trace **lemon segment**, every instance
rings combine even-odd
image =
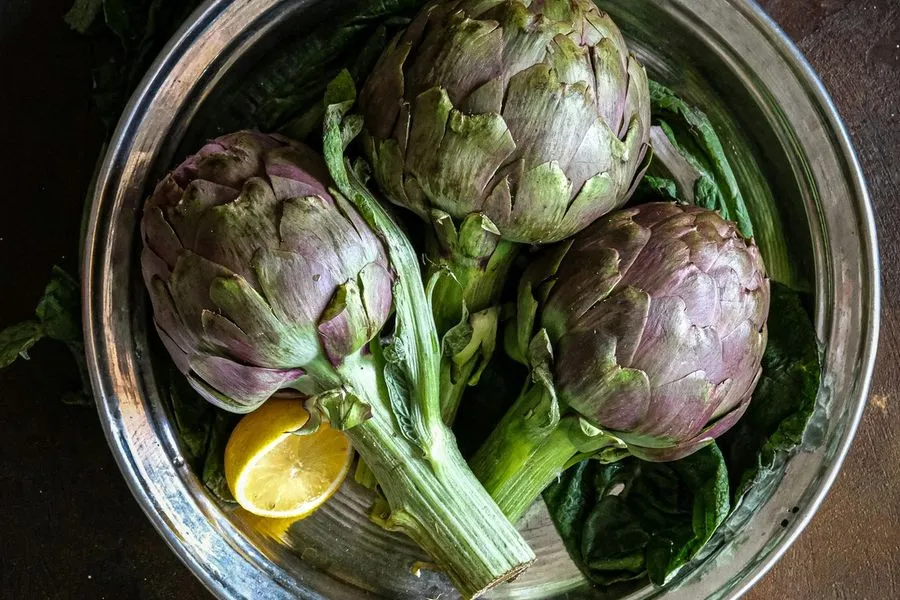
[[[256,515],[273,518],[297,518],[309,515],[337,491],[348,473],[352,461],[353,453],[350,442],[344,434],[323,424],[317,432],[301,436],[290,433],[304,425],[310,416],[299,401],[291,399],[271,399],[255,411],[242,418],[229,439],[225,452],[225,470],[226,480],[233,495],[242,508]]]

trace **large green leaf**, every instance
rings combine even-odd
[[[168,40],[196,7],[200,4],[200,0],[76,0],[65,17],[66,22],[76,31],[92,35],[96,40],[93,85],[94,98],[101,119],[108,128],[112,128],[127,100],[153,60]]]
[[[166,374],[169,409],[171,420],[182,443],[183,456],[187,464],[197,473],[210,492],[220,500],[226,502],[235,502],[225,479],[224,466],[224,451],[231,433],[241,417],[221,410],[207,402],[192,389],[183,375],[172,365],[168,365]]]
[[[37,342],[44,337],[45,333],[41,324],[35,321],[25,321],[8,327],[0,332],[0,368],[4,368],[10,365],[19,357],[27,359],[29,349]]]
[[[52,271],[51,278],[36,309],[35,314],[43,328],[45,335],[53,339],[64,342],[77,341],[82,338],[82,333],[80,309],[81,304],[79,284],[67,273],[60,267],[54,266]]]
[[[590,581],[604,587],[650,578],[653,583],[661,585],[697,554],[730,512],[728,476],[722,454],[714,444],[684,459],[670,463],[649,463],[632,457],[609,465],[591,460],[584,461],[566,471],[559,480],[544,492],[545,502],[572,558]]]
[[[697,173],[693,194],[698,205],[720,212],[724,218],[736,221],[741,232],[748,238],[753,238],[753,226],[742,194],[723,148],[722,143],[712,124],[703,112],[685,102],[669,89],[651,80],[651,103],[654,120],[665,133],[668,140]],[[664,156],[657,151],[657,158]]]
[[[778,454],[790,452],[799,446],[814,410],[821,377],[820,350],[812,322],[802,303],[803,295],[773,281],[770,313],[768,324],[769,338],[762,364],[763,372],[747,412],[734,428],[719,440],[730,471],[736,500],[740,497],[772,467]]]
[[[390,39],[426,1],[422,0],[354,0],[340,4],[327,18],[328,26],[304,31],[290,38],[263,57],[229,90],[201,115],[202,122],[194,125],[207,137],[245,128],[258,128],[264,131],[280,130],[298,140],[314,133],[321,124],[325,105],[322,101],[326,88],[333,79],[346,69],[357,84],[362,83]]]

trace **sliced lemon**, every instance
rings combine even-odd
[[[316,433],[300,436],[291,433],[304,425],[310,416],[298,400],[273,398],[252,413],[242,418],[232,433],[225,450],[225,474],[230,490],[241,507],[256,515],[274,518],[297,518],[309,515],[337,491],[349,471],[353,456],[350,442],[344,434],[323,424]]]

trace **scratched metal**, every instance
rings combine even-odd
[[[204,5],[169,43],[130,102],[111,141],[96,184],[83,267],[87,350],[98,408],[110,446],[137,500],[170,546],[214,594],[224,598],[456,598],[443,577],[426,571],[415,577],[408,567],[423,556],[406,538],[380,530],[366,519],[367,493],[351,482],[315,516],[297,523],[265,521],[219,506],[185,465],[178,442],[167,419],[148,346],[148,325],[144,295],[136,269],[137,221],[144,194],[175,157],[205,99],[237,77],[248,62],[298,27],[321,26],[323,0],[214,0]],[[807,279],[816,296],[816,326],[826,346],[826,375],[820,394],[815,437],[752,497],[752,510],[740,510],[729,520],[717,543],[664,590],[645,588],[629,598],[737,598],[779,558],[812,517],[832,483],[851,442],[865,404],[875,355],[879,316],[879,271],[872,211],[863,178],[844,128],[820,83],[791,43],[756,5],[744,0],[616,0],[602,4],[620,23],[652,75],[674,85],[705,107],[725,134],[741,180],[763,177],[779,204],[785,234],[807,243],[807,251],[792,256],[788,268]],[[517,580],[492,591],[490,598],[600,598],[599,592],[588,589],[567,556],[542,506],[537,504],[521,527],[539,557],[536,565]],[[794,506],[800,508],[783,527],[783,516]]]

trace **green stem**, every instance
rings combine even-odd
[[[428,236],[429,267],[426,280],[442,271],[449,271],[454,277],[442,277],[436,282],[432,297],[432,309],[438,334],[441,338],[462,320],[464,304],[469,315],[493,306],[498,303],[512,265],[522,246],[500,239],[490,253],[483,256],[471,257],[458,246],[441,244],[433,234]],[[490,358],[479,353],[464,365],[455,364],[452,356],[442,355],[441,374],[441,412],[445,423],[452,424],[471,377],[481,362]]]
[[[363,460],[359,460],[354,474],[354,480],[359,484],[367,489],[373,490],[377,488],[378,484],[374,474],[368,466]]]
[[[470,379],[477,365],[477,360],[471,360],[460,367],[453,364],[452,357],[443,356],[441,364],[441,379],[440,400],[442,417],[445,423],[449,425],[453,424],[461,402],[467,388]]]
[[[534,561],[534,553],[513,526],[509,524],[467,466],[449,429],[443,423],[440,408],[440,345],[425,293],[415,251],[397,224],[365,187],[363,170],[348,169],[343,154],[345,146],[362,128],[361,116],[344,116],[353,104],[350,100],[327,106],[323,149],[330,172],[339,190],[345,195],[385,244],[396,277],[393,289],[395,332],[392,361],[388,366],[375,355],[348,359],[337,369],[345,383],[368,404],[371,417],[346,431],[351,443],[375,475],[390,508],[387,514],[375,515],[385,527],[405,532],[427,552],[465,598],[475,598],[490,588],[519,574]],[[359,416],[361,406],[334,406]],[[389,365],[391,386],[389,393],[385,378]]]
[[[519,519],[550,483],[560,475],[571,458],[578,454],[578,450],[571,440],[565,424],[553,423],[545,430],[531,426],[529,422],[535,410],[533,401],[527,393],[522,395],[504,416],[486,441],[469,462],[472,470],[509,520],[514,523]]]
[[[441,452],[440,456],[423,457],[421,448],[399,434],[380,369],[373,358],[360,356],[340,367],[340,374],[371,407],[373,417],[346,432],[354,447],[374,474],[391,508],[390,514],[374,515],[386,528],[404,532],[425,550],[465,598],[472,598],[525,570],[534,560],[533,552],[497,507],[474,476],[454,443],[451,431],[442,425],[433,429],[432,452]]]
[[[454,277],[442,277],[436,284],[432,298],[432,307],[438,335],[442,336],[461,321],[463,301],[470,314],[497,304],[512,265],[521,247],[521,245],[501,239],[496,244],[496,248],[488,255],[472,257],[464,253],[461,249],[439,244],[431,234],[428,241],[428,257],[430,262],[426,280],[441,271],[449,271]]]
[[[503,417],[482,446],[470,460],[470,467],[508,519],[514,523],[519,519],[550,483],[575,462],[589,458],[599,459],[603,462],[615,462],[628,454],[621,439],[596,429],[586,428],[582,419],[574,414],[559,416],[557,399],[548,397],[540,385],[528,385],[514,404]]]

